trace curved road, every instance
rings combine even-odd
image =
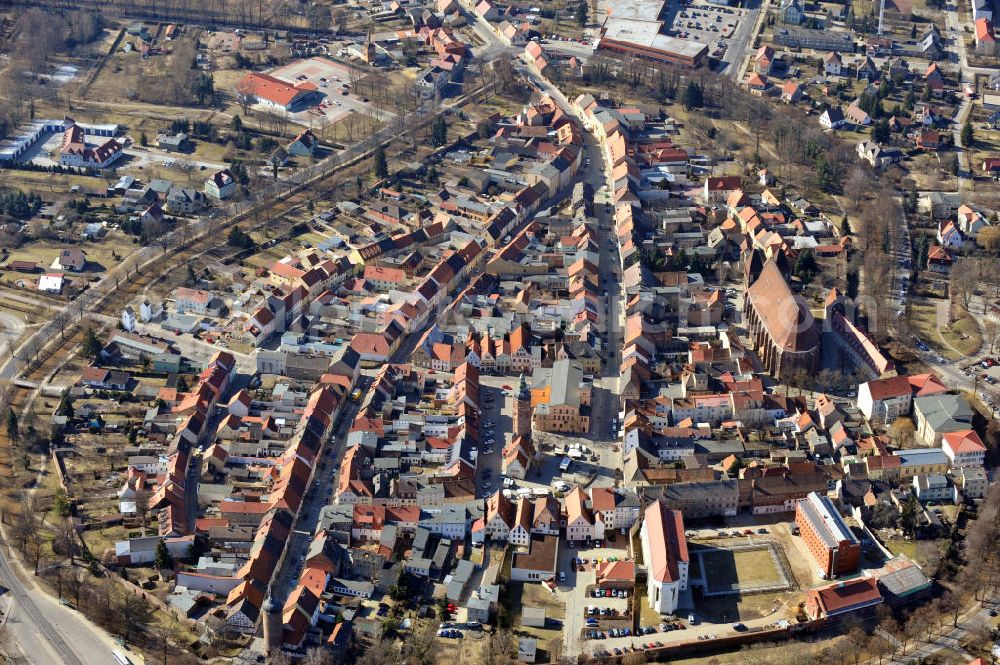
[[[17,340],[23,335],[27,323],[9,312],[0,311],[0,327],[2,327],[2,333],[0,333],[0,354],[5,353],[10,345],[15,344]]]

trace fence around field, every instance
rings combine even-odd
[[[774,592],[789,590],[796,586],[795,579],[779,544],[772,542],[765,542],[720,548],[713,550],[699,550],[697,554],[702,577],[702,584],[705,597],[713,597],[731,595],[743,595]],[[767,552],[780,579],[778,582],[749,583],[741,583],[737,581],[726,584],[713,584],[706,567],[706,555],[711,555],[715,552],[733,555],[742,552],[756,552],[754,551]],[[738,576],[739,567],[734,563],[735,572]]]

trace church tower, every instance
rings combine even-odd
[[[264,616],[263,621],[263,636],[265,655],[269,656],[278,651],[283,641],[283,627],[281,609],[269,595],[265,600],[261,608]]]
[[[514,396],[513,409],[513,435],[515,438],[520,436],[531,437],[531,418],[532,414],[531,395],[524,374],[522,373]]]
[[[371,30],[368,30],[367,36],[364,48],[364,61],[370,65],[374,64],[376,57],[376,48],[372,38]]]

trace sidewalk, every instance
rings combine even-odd
[[[1000,597],[993,597],[985,602],[985,608],[977,601],[961,615],[957,627],[950,627],[946,633],[932,636],[930,640],[919,640],[908,648],[905,656],[900,653],[895,654],[886,662],[890,665],[905,665],[915,661],[919,661],[945,649],[950,649],[960,654],[967,662],[973,660],[973,656],[961,647],[961,641],[967,634],[969,630],[979,623],[988,623],[990,618],[989,611],[1000,602]]]

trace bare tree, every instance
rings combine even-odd
[[[79,551],[77,532],[72,523],[71,518],[62,519],[56,524],[54,538],[52,544],[53,551],[69,559],[71,565],[75,564],[75,558]]]
[[[142,486],[135,491],[134,501],[136,510],[136,516],[141,519],[142,528],[144,534],[146,528],[150,511],[150,502],[152,494],[148,489]]]
[[[949,280],[949,293],[953,310],[957,307],[961,307],[964,311],[968,312],[979,281],[973,263],[967,259],[960,259],[953,268]]]
[[[302,661],[303,665],[334,665],[334,660],[332,652],[329,649],[321,647],[314,647],[307,652],[305,657]]]
[[[248,79],[244,78],[237,82],[233,89],[234,98],[236,102],[242,110],[244,116],[248,115],[251,108],[256,102],[256,97],[254,93],[254,86]]]
[[[144,624],[148,621],[152,613],[152,609],[149,603],[142,595],[126,591],[118,607],[119,620],[122,628],[122,634],[126,644],[131,640],[133,631],[136,626]]]

